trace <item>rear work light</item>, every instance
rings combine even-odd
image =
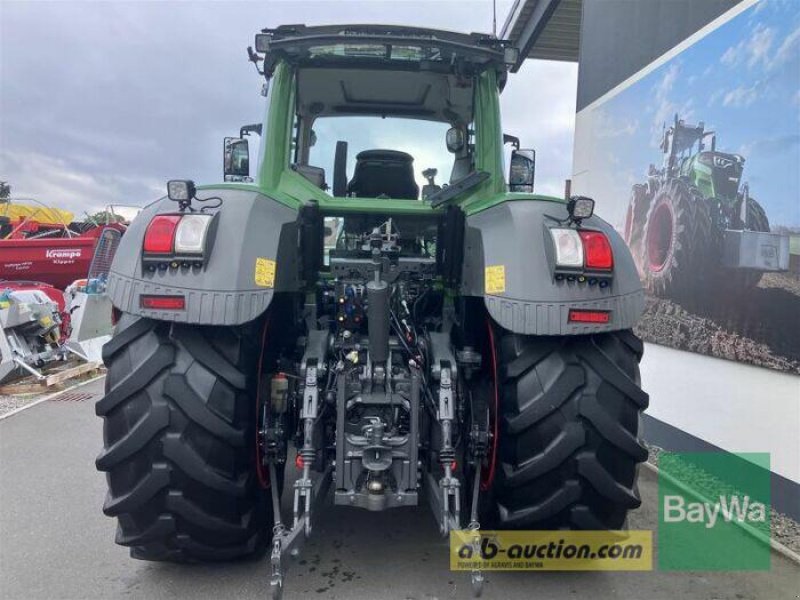
[[[152,219],[147,228],[144,237],[143,248],[146,253],[159,254],[171,254],[173,251],[174,240],[178,223],[181,219],[181,215],[158,215]]]
[[[602,232],[596,231],[578,231],[583,244],[585,260],[585,265],[586,269],[607,270],[613,269],[613,253],[608,238]]]
[[[602,232],[589,230],[578,230],[570,228],[551,228],[550,233],[553,241],[555,252],[555,265],[559,268],[610,271],[613,267],[613,254],[610,243],[606,235]]]
[[[606,324],[610,322],[610,311],[604,311],[586,310],[570,309],[568,316],[568,322],[573,323]]]
[[[164,310],[185,310],[185,296],[172,296],[144,295],[140,297],[140,306],[145,309]]]

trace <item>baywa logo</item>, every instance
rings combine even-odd
[[[734,454],[725,452],[707,452],[703,453],[664,453],[659,460],[659,568],[665,570],[764,570],[770,568],[770,482],[769,455],[765,453]]]
[[[693,523],[702,523],[707,528],[714,527],[720,517],[725,522],[737,521],[741,523],[748,521],[752,523],[763,523],[766,519],[767,509],[763,503],[751,500],[749,496],[720,496],[718,502],[687,502],[685,497],[678,495],[668,495],[663,498],[664,503],[663,512],[665,523],[673,523],[687,521]]]

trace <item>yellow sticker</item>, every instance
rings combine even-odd
[[[495,265],[485,267],[485,293],[490,294],[497,294],[505,292],[505,269],[504,265]]]
[[[274,287],[276,267],[276,262],[270,259],[258,257],[256,258],[254,276],[255,284],[261,287]]]

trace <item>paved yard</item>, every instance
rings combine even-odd
[[[105,492],[104,476],[94,470],[94,459],[101,447],[101,420],[94,415],[94,400],[48,401],[0,422],[0,598],[7,600],[109,598],[214,598],[268,598],[268,560],[219,565],[181,566],[130,560],[127,550],[113,543],[115,523],[100,512]],[[331,507],[318,523],[314,536],[287,574],[285,599],[312,598],[427,600],[470,597],[468,575],[448,572],[447,545],[438,537],[433,519],[425,509],[407,509],[378,514]],[[485,599],[615,598],[658,599],[698,598],[709,599],[797,599],[800,592],[800,567],[774,554],[771,572],[694,573],[489,573]],[[656,529],[656,476],[643,468],[641,483],[643,507],[630,518],[632,529]],[[102,379],[79,389],[96,395],[102,394]]]

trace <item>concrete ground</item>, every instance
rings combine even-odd
[[[94,469],[94,459],[102,445],[101,422],[94,414],[94,399],[73,395],[70,401],[49,400],[0,422],[0,598],[6,600],[109,598],[241,598],[268,598],[268,563],[266,559],[231,564],[186,566],[142,562],[130,559],[126,549],[113,544],[115,523],[100,512],[105,492],[105,477]],[[425,508],[369,513],[347,508],[330,508],[318,522],[315,534],[287,573],[285,598],[429,600],[470,597],[468,575],[448,571],[448,549],[437,533],[433,518]],[[800,599],[800,567],[773,553],[770,572],[548,572],[489,573],[484,599],[614,598],[655,599],[701,598],[706,599]],[[643,468],[640,486],[644,505],[630,517],[631,529],[657,529],[657,490],[655,474]],[[77,390],[100,397],[102,379]]]

